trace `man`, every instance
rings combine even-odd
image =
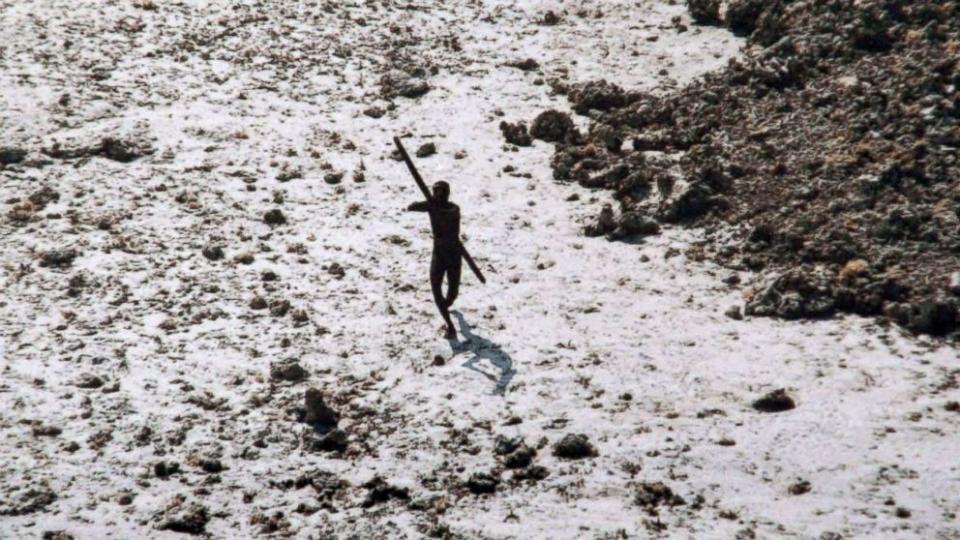
[[[440,181],[433,185],[432,200],[413,203],[408,207],[408,211],[427,212],[430,218],[433,240],[433,252],[430,273],[431,284],[434,300],[447,326],[445,337],[449,339],[455,339],[457,334],[449,313],[449,308],[457,298],[461,274],[462,258],[462,248],[459,237],[460,223],[460,210],[457,205],[449,201],[450,189],[448,182]],[[442,283],[445,274],[448,286],[447,296],[443,296]]]

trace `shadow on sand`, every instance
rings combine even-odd
[[[460,311],[451,311],[452,315],[457,318],[460,328],[460,332],[464,338],[463,342],[453,339],[448,340],[452,348],[454,357],[460,354],[470,352],[474,355],[464,363],[463,367],[473,370],[483,375],[495,384],[493,395],[504,395],[515,373],[511,356],[502,350],[501,346],[473,333],[470,326]],[[488,360],[499,372],[499,377],[479,368],[478,364],[484,359]]]

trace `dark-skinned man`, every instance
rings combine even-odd
[[[457,298],[461,274],[462,260],[462,247],[459,236],[460,226],[460,210],[457,205],[449,201],[450,189],[448,182],[441,181],[434,183],[432,191],[433,197],[428,201],[415,202],[408,207],[408,211],[425,212],[429,214],[433,238],[433,252],[430,270],[430,279],[434,300],[447,326],[445,337],[449,339],[455,339],[457,334],[449,313],[449,308]],[[446,296],[444,296],[442,286],[444,276],[446,276],[448,287]]]

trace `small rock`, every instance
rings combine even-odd
[[[437,151],[435,143],[425,143],[418,148],[415,155],[420,158],[425,158],[434,155]]]
[[[539,68],[539,63],[535,59],[531,58],[526,58],[526,59],[514,61],[506,64],[507,66],[512,67],[519,69],[523,71],[530,71]]]
[[[734,320],[738,320],[738,321],[743,319],[743,315],[739,306],[734,305],[729,307],[725,312],[726,316]]]
[[[498,125],[506,141],[517,146],[532,146],[532,139],[528,132],[526,124],[524,122],[510,123],[503,121]]]
[[[298,382],[304,380],[307,376],[306,370],[294,359],[287,359],[273,364],[271,364],[270,370],[270,375],[271,379],[292,382]]]
[[[250,309],[256,310],[260,310],[268,308],[268,303],[263,297],[257,296],[252,299],[249,305]]]
[[[390,485],[380,477],[376,476],[362,486],[368,490],[366,498],[362,503],[363,508],[368,508],[374,505],[386,502],[393,498],[405,500],[410,500],[409,490],[406,488],[401,488]]]
[[[474,472],[465,483],[466,487],[474,494],[487,494],[494,493],[500,481],[498,477],[494,476],[489,473],[483,472]]]
[[[81,373],[78,377],[74,384],[76,387],[87,389],[94,389],[102,387],[104,383],[103,379],[90,373]]]
[[[446,362],[445,358],[442,355],[439,354],[435,355],[432,361],[432,365],[436,367],[440,367],[444,366]]]
[[[551,10],[548,10],[542,17],[540,21],[542,25],[549,26],[553,26],[559,24],[561,18],[558,14]]]
[[[161,461],[154,464],[153,469],[154,475],[159,478],[166,478],[171,475],[179,473],[180,469],[179,464],[175,462],[168,463],[164,461]]]
[[[329,172],[324,175],[324,182],[330,185],[336,185],[341,183],[345,172],[337,171],[332,171],[334,172]]]
[[[280,209],[273,209],[266,212],[263,216],[263,220],[265,224],[272,225],[281,225],[287,222],[285,217],[283,213]]]
[[[549,142],[560,142],[564,140],[569,132],[575,129],[573,121],[568,114],[552,109],[540,113],[534,120],[530,130],[530,135],[534,138]]]
[[[209,245],[202,248],[202,255],[209,260],[212,261],[222,260],[225,256],[224,250],[220,246],[216,245]]]
[[[673,492],[671,488],[661,482],[644,482],[639,487],[634,500],[637,505],[645,508],[652,509],[662,504],[673,506],[686,504],[684,500]]]
[[[308,449],[312,451],[323,452],[336,452],[340,453],[345,452],[348,446],[348,435],[344,430],[338,429],[334,429],[322,434],[311,434],[308,444]]]
[[[0,165],[8,165],[20,163],[24,160],[27,154],[25,150],[13,147],[0,147]]]
[[[182,497],[177,497],[171,505],[160,514],[157,529],[192,534],[204,534],[206,525],[209,521],[209,516],[207,508],[201,504],[195,503],[184,505]]]
[[[58,436],[62,433],[62,429],[58,426],[44,425],[33,426],[32,434],[37,437],[53,437]]]
[[[319,389],[314,388],[310,388],[305,391],[305,411],[304,422],[313,425],[328,426],[332,427],[337,425],[339,420],[338,414],[324,402],[323,395]]]
[[[371,118],[378,119],[385,115],[385,111],[382,107],[373,106],[364,110],[363,114]]]
[[[66,249],[55,249],[41,252],[39,265],[42,267],[61,268],[67,267],[71,265],[78,255],[78,253],[75,249],[70,248]]]
[[[799,480],[799,481],[791,485],[788,490],[791,495],[799,496],[807,493],[811,491],[812,487],[811,482],[804,480]]]
[[[42,540],[73,540],[76,538],[71,534],[62,530],[52,530],[48,531],[44,531],[42,534]]]
[[[536,450],[529,447],[524,443],[520,445],[517,449],[507,454],[504,458],[504,466],[509,469],[515,469],[527,467],[532,463],[533,459],[536,455]]]
[[[756,410],[762,412],[774,413],[787,411],[795,408],[795,401],[786,393],[785,389],[777,389],[753,402],[752,406]]]
[[[567,434],[558,442],[553,447],[553,454],[558,457],[565,459],[580,459],[590,457],[594,457],[599,454],[590,442],[588,437],[584,434]]]

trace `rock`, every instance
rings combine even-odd
[[[752,407],[758,411],[768,413],[774,413],[787,411],[795,408],[795,401],[786,393],[785,389],[777,389],[760,398],[753,402]]]
[[[379,476],[376,476],[362,486],[368,490],[366,498],[361,504],[365,509],[378,504],[384,503],[392,499],[410,500],[410,497],[408,488],[401,488],[390,485]]]
[[[527,467],[531,464],[536,455],[536,451],[525,444],[521,444],[519,447],[504,456],[503,461],[505,467],[509,469],[515,469]]]
[[[659,234],[660,230],[659,224],[654,220],[645,216],[638,212],[634,211],[629,211],[621,215],[614,233],[616,237],[633,236],[647,236]]]
[[[101,151],[104,157],[112,160],[126,163],[134,160],[142,156],[150,150],[141,147],[141,143],[134,141],[120,139],[112,137],[105,137],[101,142]]]
[[[50,530],[42,532],[42,540],[74,540],[75,538],[73,535],[63,530]]]
[[[28,199],[36,211],[39,211],[43,209],[49,204],[60,200],[60,193],[47,186],[45,186],[40,189],[29,196]]]
[[[785,272],[776,277],[767,287],[747,301],[744,311],[746,315],[757,316],[775,316],[788,319],[827,317],[836,311],[837,305],[832,281],[825,270],[805,267],[799,267]]]
[[[956,329],[958,324],[958,309],[956,303],[936,299],[934,300],[917,302],[909,305],[907,312],[906,324],[907,328],[916,333],[940,336],[948,334]]]
[[[166,530],[190,534],[204,534],[206,525],[209,521],[209,515],[206,507],[198,503],[185,504],[183,496],[177,496],[169,506],[160,513],[157,519],[159,523],[155,526],[159,530]]]
[[[287,221],[283,213],[280,209],[273,209],[266,212],[263,216],[263,220],[265,224],[272,225],[281,225],[287,223]]]
[[[611,204],[605,203],[603,206],[595,224],[587,225],[584,229],[584,234],[589,237],[602,236],[606,234],[611,233],[617,228],[617,224]]]
[[[385,115],[385,111],[382,107],[373,106],[364,110],[363,114],[371,118],[378,119]]]
[[[812,487],[811,482],[804,480],[800,480],[788,487],[788,492],[792,495],[799,496],[807,493],[811,491]]]
[[[552,109],[540,113],[534,120],[530,130],[530,136],[548,142],[563,142],[568,134],[575,129],[573,121],[568,114]]]
[[[419,158],[425,158],[434,155],[437,151],[435,143],[425,143],[417,149],[415,155]]]
[[[733,305],[729,307],[725,312],[726,316],[734,320],[742,320],[743,316],[741,312],[740,306]]]
[[[399,97],[414,99],[422,96],[429,92],[431,88],[428,82],[419,77],[408,74],[398,71],[393,71],[384,75],[380,80],[381,88],[381,93],[384,97],[389,99]]]
[[[620,87],[605,80],[599,80],[586,83],[576,87],[568,93],[568,98],[571,102],[575,111],[579,114],[584,114],[591,110],[606,111],[616,107],[623,107],[626,103],[626,95]]]
[[[75,386],[86,389],[94,389],[102,387],[104,385],[104,381],[99,377],[90,373],[81,373],[74,383]]]
[[[522,122],[518,122],[513,124],[503,121],[498,125],[506,141],[517,146],[532,146],[532,139],[527,130],[526,124]]]
[[[70,266],[79,255],[76,249],[70,248],[65,249],[54,249],[41,252],[39,266],[43,267],[58,268],[64,268]]]
[[[0,503],[0,516],[22,516],[32,514],[43,511],[58,498],[57,494],[45,485],[39,485],[23,488],[14,493],[10,494],[8,489],[4,498]]]
[[[514,451],[524,444],[523,437],[507,437],[503,435],[497,435],[494,442],[494,454],[501,456],[508,454]]]
[[[154,464],[153,469],[154,475],[159,478],[166,478],[172,475],[180,472],[180,467],[178,463],[174,462],[169,462],[161,461]]]
[[[10,165],[19,163],[23,161],[28,152],[20,148],[5,146],[0,146],[0,165]]]
[[[595,457],[598,453],[585,434],[567,434],[553,446],[553,455],[565,459],[579,459],[591,457]]]
[[[349,436],[344,430],[338,429],[333,429],[325,433],[319,434],[314,433],[310,435],[307,446],[308,450],[318,452],[334,452],[341,453],[346,451],[349,443]]]
[[[757,22],[761,14],[767,3],[766,0],[729,0],[727,4],[727,8],[725,16],[725,21],[728,28],[735,34],[741,36],[745,36],[751,34],[757,26]]]
[[[201,458],[197,463],[201,470],[209,474],[214,474],[219,473],[225,470],[225,468],[220,460],[215,458]]]
[[[294,359],[287,359],[270,365],[270,376],[272,380],[279,381],[298,382],[304,380],[308,375],[305,369]]]
[[[643,482],[640,485],[634,499],[635,504],[645,508],[651,510],[661,505],[676,506],[685,504],[684,499],[673,492],[671,488],[666,485],[662,482]]]
[[[512,478],[515,481],[529,480],[535,482],[545,479],[549,476],[549,471],[546,467],[539,465],[534,465],[520,470],[515,473]]]
[[[318,389],[314,388],[310,388],[305,391],[304,399],[305,403],[305,410],[304,423],[326,427],[334,427],[338,424],[339,420],[338,414],[328,406],[324,401],[322,392]]]
[[[686,4],[692,18],[697,24],[704,25],[715,25],[720,23],[720,0],[687,0]]]
[[[58,426],[46,425],[42,425],[33,426],[32,430],[32,434],[36,437],[53,437],[58,436],[62,433],[62,429]]]
[[[690,182],[677,196],[673,197],[671,186],[671,199],[664,201],[659,212],[660,218],[664,221],[672,223],[693,221],[701,217],[711,209],[715,202],[713,190],[703,182]]]
[[[545,26],[554,26],[560,23],[561,17],[552,10],[548,10],[544,14],[540,20],[540,23]]]
[[[202,248],[202,255],[207,259],[211,261],[216,261],[224,259],[225,255],[224,251],[222,247],[217,245],[209,245]]]
[[[526,58],[526,59],[510,62],[505,65],[519,69],[523,71],[531,71],[539,68],[539,63],[535,59],[531,58]]]
[[[487,494],[494,493],[500,481],[499,478],[489,473],[483,472],[474,472],[465,483],[465,485],[473,494]]]
[[[262,310],[268,308],[268,303],[263,297],[257,296],[250,301],[249,305],[250,309],[255,310]]]
[[[344,176],[344,172],[340,171],[333,171],[324,174],[324,183],[331,185],[336,185],[341,183]]]

